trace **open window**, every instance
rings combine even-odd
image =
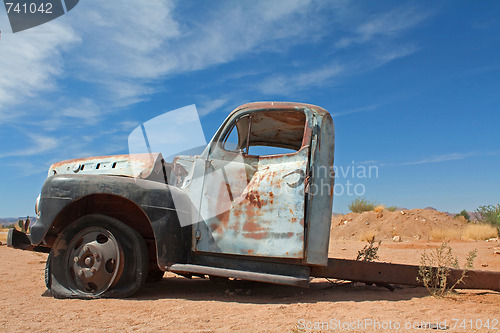
[[[222,148],[228,151],[232,151],[249,155],[278,155],[297,152],[302,146],[306,119],[305,113],[298,111],[282,110],[284,111],[262,111],[243,116],[237,119],[233,126],[226,134],[222,141]]]

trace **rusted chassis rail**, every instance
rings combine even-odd
[[[417,281],[419,266],[411,265],[376,262],[367,262],[344,259],[336,259],[330,258],[326,267],[315,267],[311,268],[311,276],[323,278],[332,278],[360,282],[383,284],[395,284],[415,286],[424,286],[421,282]],[[465,279],[455,287],[461,289],[482,289],[500,291],[500,272],[472,270],[466,272]],[[463,270],[457,269],[452,269],[448,278],[448,285],[451,286],[455,284],[462,275]]]

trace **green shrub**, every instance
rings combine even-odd
[[[381,243],[380,239],[377,246],[374,246],[375,241],[375,237],[372,237],[369,241],[368,239],[368,244],[364,246],[364,248],[358,252],[356,259],[358,261],[369,261],[371,262],[376,260],[379,259],[378,253]]]
[[[470,222],[470,216],[466,210],[465,209],[460,212],[460,213],[455,215],[455,217],[463,216],[466,220],[468,222]]]
[[[351,211],[352,212],[356,213],[360,213],[373,210],[375,207],[375,203],[367,200],[363,198],[356,198],[348,207]]]
[[[451,247],[445,242],[443,242],[440,247],[430,252],[429,255],[425,250],[421,257],[421,261],[418,274],[417,281],[421,282],[427,289],[432,296],[437,297],[441,297],[451,292],[463,281],[467,274],[473,267],[473,263],[477,253],[477,249],[469,252],[461,276],[455,281],[449,281],[449,276],[452,269],[459,269],[458,259],[453,255]]]
[[[386,208],[388,211],[392,212],[396,211],[397,207],[395,206],[390,206]]]
[[[498,205],[489,205],[481,206],[475,211],[480,214],[479,218],[479,222],[480,222],[492,225],[496,227],[500,230],[500,204],[496,204]]]

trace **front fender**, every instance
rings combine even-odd
[[[55,175],[48,178],[43,185],[40,198],[39,209],[40,215],[39,220],[31,227],[30,242],[35,246],[41,244],[58,216],[66,208],[76,201],[94,194],[108,194],[118,196],[132,202],[142,210],[150,222],[156,242],[158,263],[164,266],[178,260],[181,249],[184,254],[190,245],[190,230],[181,227],[178,220],[178,214],[187,214],[187,212],[176,211],[171,191],[181,192],[178,188],[158,182],[126,177],[103,175]],[[183,195],[182,192],[175,195]]]

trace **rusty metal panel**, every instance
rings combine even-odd
[[[262,158],[254,156],[245,156],[244,161],[227,163],[223,160],[210,159],[213,170],[205,176],[204,194],[200,211],[205,221],[198,225],[199,236],[196,245],[196,251],[289,258],[303,258],[304,252],[304,185],[303,178],[308,160],[308,149],[303,149],[296,153]],[[226,174],[223,179],[217,176],[217,170]]]
[[[379,283],[388,283],[417,286],[423,286],[421,282],[417,281],[419,266],[413,265],[397,264],[378,262],[373,262],[359,261],[344,259],[337,259],[329,258],[327,267],[312,267],[310,276],[331,278],[362,282]],[[467,272],[463,281],[456,286],[460,289],[484,289],[500,291],[500,272],[496,272],[475,270]],[[448,281],[449,285],[453,285],[462,275],[463,270],[459,269],[452,269]]]
[[[164,181],[162,166],[162,162],[163,156],[159,153],[146,153],[140,154],[101,156],[67,160],[55,163],[50,166],[48,176],[59,174],[71,174],[94,175],[98,174],[134,177],[142,179],[157,180]]]

